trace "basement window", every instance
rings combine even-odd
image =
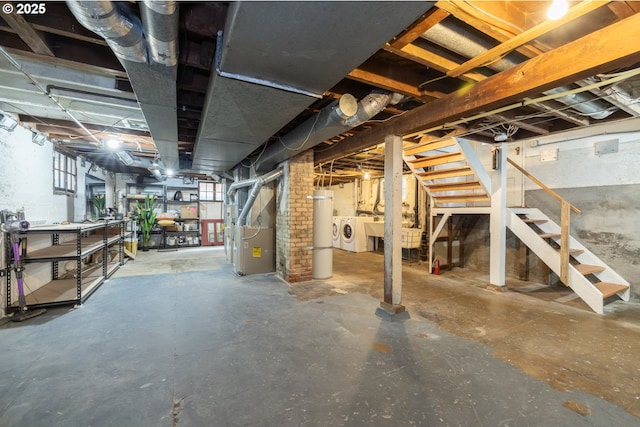
[[[221,183],[203,181],[199,181],[199,201],[223,201],[223,191]]]
[[[53,151],[53,181],[54,193],[75,194],[77,190],[77,171],[76,158],[67,155],[58,151]]]

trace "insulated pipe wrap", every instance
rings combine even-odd
[[[470,58],[483,54],[494,46],[486,41],[476,38],[466,29],[458,24],[450,22],[446,24],[438,23],[422,34],[423,38],[454,52]],[[615,111],[608,109],[605,104],[585,94],[574,94],[570,96],[556,99],[583,114],[596,119],[604,119]],[[527,60],[519,56],[511,54],[486,66],[496,71],[504,71]],[[562,86],[542,93],[547,94],[563,93],[572,89],[567,86]]]
[[[119,59],[129,61],[141,63],[148,63],[147,54],[141,22],[137,17],[124,9],[114,5],[111,1],[66,1],[69,9],[79,22],[87,29],[103,37]]]
[[[256,161],[256,170],[263,170],[271,168],[276,164],[307,150],[326,140],[362,124],[379,113],[390,103],[396,103],[403,99],[403,95],[387,93],[371,93],[357,103],[351,94],[344,94],[338,102],[333,103],[326,107],[280,139],[280,144],[271,144]]]
[[[178,59],[178,49],[177,45],[178,33],[178,19],[177,6],[175,1],[157,1],[145,0],[141,8],[141,14],[148,43],[151,60],[156,63],[163,64],[167,66],[173,66],[177,65]]]

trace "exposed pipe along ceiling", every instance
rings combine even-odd
[[[346,182],[380,169],[384,155],[380,140],[352,143],[369,130],[401,120],[403,115],[439,99],[452,99],[470,88],[571,42],[577,46],[588,35],[637,17],[634,4],[578,3],[556,25],[547,19],[545,8],[536,2],[515,2],[508,12],[485,2],[291,2],[284,4],[267,2],[189,3],[167,1],[116,2],[71,0],[46,6],[59,22],[46,22],[46,17],[26,16],[22,25],[7,21],[0,53],[0,108],[54,141],[59,147],[85,157],[112,171],[145,174],[164,180],[172,169],[181,175],[218,179],[238,167],[249,167],[259,174],[270,170],[288,158],[309,149],[316,151],[318,178],[330,173],[332,183]],[[637,60],[627,58],[592,74],[575,71],[575,78],[526,97],[512,99],[503,85],[504,101],[482,111],[453,117],[404,138],[441,138],[453,130],[485,142],[524,139],[639,116]],[[20,38],[25,32],[19,25],[37,28],[41,42]],[[114,136],[123,140],[118,149],[109,151],[104,141]],[[484,60],[468,67],[477,57]]]

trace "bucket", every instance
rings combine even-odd
[[[134,255],[136,255],[137,251],[138,242],[136,241],[125,241],[124,244],[125,248]]]

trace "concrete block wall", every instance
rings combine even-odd
[[[312,246],[313,236],[313,201],[306,197],[313,194],[314,184],[313,151],[309,150],[283,163],[284,175],[278,184],[276,206],[276,270],[286,281],[291,283],[312,280],[312,251],[306,248]]]

